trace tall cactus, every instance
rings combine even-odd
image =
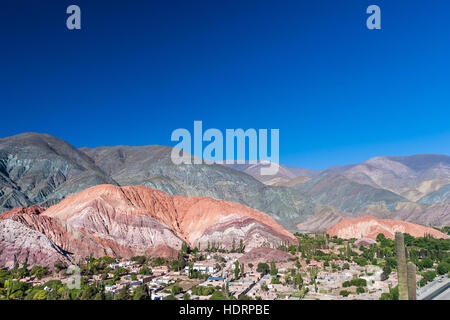
[[[408,300],[407,272],[406,259],[405,252],[404,237],[403,233],[399,232],[395,232],[395,246],[397,258],[397,264],[398,282],[399,296],[399,300]]]
[[[411,300],[416,300],[416,267],[414,263],[410,262],[408,262],[407,267],[407,277],[408,295],[408,299]]]

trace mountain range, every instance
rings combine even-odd
[[[169,195],[180,196],[199,196],[235,202],[268,214],[279,224],[291,232],[322,230],[346,217],[356,217],[367,215],[383,218],[393,218],[420,224],[440,226],[450,225],[449,187],[450,183],[450,157],[446,155],[416,155],[404,157],[377,157],[358,164],[330,168],[323,170],[312,170],[281,165],[278,174],[271,178],[259,176],[261,164],[220,165],[216,164],[173,164],[170,157],[172,147],[155,145],[143,146],[119,146],[77,149],[65,141],[46,134],[26,133],[0,139],[0,212],[19,207],[37,205],[45,209],[58,203],[70,195],[76,194],[90,187],[105,184],[116,186],[145,186],[158,189]]]
[[[35,263],[39,260],[54,264],[56,259],[61,262],[65,260],[77,261],[86,256],[100,257],[105,255],[128,258],[138,255],[153,256],[157,250],[159,257],[163,251],[175,257],[174,251],[179,250],[184,241],[191,247],[205,248],[212,246],[219,248],[230,249],[241,244],[247,250],[267,245],[272,246],[296,242],[296,238],[266,214],[240,204],[204,197],[171,196],[159,190],[143,186],[131,186],[97,185],[70,196],[47,209],[37,207],[13,209],[0,215],[0,242],[5,248],[0,251],[0,265],[10,266],[16,262]]]
[[[449,239],[449,236],[433,228],[423,226],[402,221],[387,219],[378,219],[366,216],[352,219],[344,219],[327,230],[327,233],[332,237],[337,236],[338,238],[345,239],[357,238],[362,239],[369,239],[376,240],[378,234],[382,233],[386,238],[395,239],[395,232],[407,233],[414,237],[421,237],[430,236],[434,238]]]

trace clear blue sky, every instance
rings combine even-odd
[[[202,120],[204,128],[280,128],[280,163],[318,169],[325,167],[362,161],[376,155],[405,155],[419,153],[450,153],[450,2],[446,0],[332,1],[318,0],[302,1],[228,0],[88,1],[70,0],[38,1],[8,0],[0,4],[0,75],[1,137],[29,131],[53,134],[77,146],[174,144],[169,138],[175,128],[192,128],[194,120]],[[65,28],[66,6],[78,4],[82,11],[82,31],[70,31]],[[372,4],[380,5],[382,12],[382,30],[370,31],[365,27],[366,7]]]

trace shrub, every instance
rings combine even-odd
[[[280,284],[281,283],[278,277],[273,277],[271,280],[271,284]]]
[[[435,271],[427,271],[422,274],[424,279],[428,282],[432,281],[437,275]]]
[[[367,281],[364,279],[360,278],[356,278],[349,281],[345,281],[343,284],[343,287],[346,288],[346,287],[355,286],[360,287],[367,286]]]
[[[445,262],[443,262],[439,264],[436,270],[439,275],[443,275],[448,273],[450,270],[450,264]]]
[[[211,296],[209,300],[226,300],[226,298],[221,291],[215,291]]]
[[[258,263],[258,265],[256,271],[263,274],[268,274],[270,270],[269,265],[266,263]]]
[[[174,295],[179,294],[182,290],[182,288],[180,286],[176,285],[174,285],[171,290],[172,294]]]
[[[45,300],[47,297],[47,291],[43,290],[40,290],[33,296],[33,300]]]
[[[341,296],[346,297],[350,295],[350,292],[346,290],[341,290],[340,293]]]

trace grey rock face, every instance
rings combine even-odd
[[[450,203],[450,184],[447,184],[438,190],[427,195],[419,200],[420,203],[428,204],[446,202],[446,203]]]
[[[282,225],[288,229],[292,230],[295,224],[305,219],[306,209],[296,204],[297,195],[295,191],[285,187],[274,187],[265,185],[247,174],[221,165],[213,164],[174,165],[170,157],[172,148],[164,146],[145,146],[141,147],[123,146],[115,147],[83,148],[81,150],[94,160],[96,165],[102,169],[121,185],[142,185],[156,188],[173,195],[202,196],[237,202],[267,213],[273,217]]]
[[[261,175],[261,168],[267,167],[267,164],[262,163],[258,163],[254,164],[247,163],[243,164],[234,163],[236,164],[226,164],[227,167],[240,171],[244,172],[252,176],[259,181],[269,185],[280,185],[288,182],[300,176],[305,177],[312,178],[318,176],[321,172],[318,170],[314,170],[302,168],[280,165],[279,166],[277,174],[272,176]]]
[[[446,178],[450,177],[450,156],[433,154],[421,154],[423,155],[401,156],[394,157],[382,156],[373,158],[361,163],[347,166],[332,167],[321,172],[321,175],[336,174],[342,175],[356,182],[390,190],[399,193],[418,186],[421,182],[441,178]]]
[[[256,172],[247,165],[237,165],[232,168],[220,165],[174,165],[170,157],[172,148],[158,145],[137,147],[123,146],[76,149],[60,139],[44,134],[25,133],[16,136],[0,139],[0,212],[16,207],[36,204],[45,207],[55,204],[69,195],[99,184],[130,185],[143,185],[159,189],[171,195],[204,196],[237,202],[267,213],[283,226],[293,232],[297,231],[297,225],[313,217],[317,212],[316,206],[326,205],[357,216],[359,212],[380,217],[398,216],[409,221],[419,223],[424,222],[439,225],[447,220],[447,209],[432,208],[433,215],[424,216],[431,211],[430,206],[437,202],[448,201],[448,186],[444,187],[420,200],[424,205],[398,209],[398,203],[416,204],[397,194],[410,190],[424,181],[450,177],[450,157],[443,155],[419,155],[407,157],[377,157],[362,163],[319,171],[281,166],[286,179],[292,176],[308,176],[312,179],[290,187],[267,185],[252,177]]]
[[[56,203],[67,196],[94,185],[106,183],[113,184],[118,184],[96,166],[93,160],[80,151],[64,141],[46,134],[25,133],[18,135],[0,139],[0,212],[17,207],[37,204],[46,207]]]
[[[397,202],[409,202],[408,200],[390,191],[355,182],[350,180],[343,176],[334,174],[330,174],[313,179],[297,185],[293,188],[299,192],[299,193],[310,197],[315,204],[332,206],[342,211],[354,213],[360,211],[365,207],[372,204],[384,203],[389,209],[393,211]]]

